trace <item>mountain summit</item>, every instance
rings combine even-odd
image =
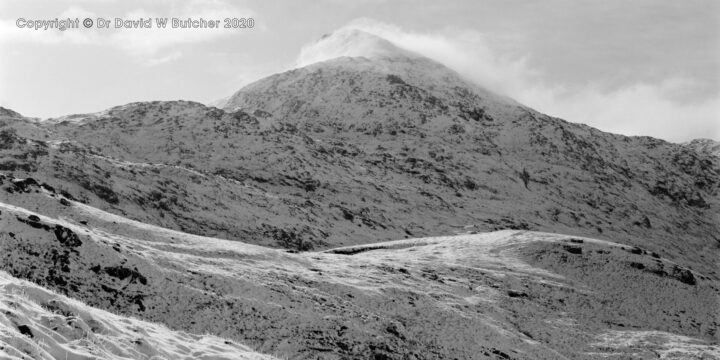
[[[327,36],[316,43],[304,49],[300,57],[302,63],[312,60],[324,60],[304,67],[267,77],[242,88],[225,102],[224,110],[268,113],[279,119],[289,119],[293,122],[311,121],[315,125],[337,122],[355,123],[360,126],[390,126],[394,123],[419,119],[446,126],[455,120],[465,118],[482,119],[485,114],[499,118],[517,117],[530,110],[510,99],[493,93],[468,81],[447,67],[426,57],[404,50],[377,36],[357,30],[344,30]]]
[[[370,59],[393,58],[398,58],[403,57],[412,58],[421,57],[418,54],[402,49],[389,41],[376,35],[361,30],[353,29],[342,29],[329,34],[324,35],[314,43],[307,45],[303,47],[297,61],[298,67],[302,67],[327,60],[342,57],[362,57]]]

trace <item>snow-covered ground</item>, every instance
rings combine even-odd
[[[171,330],[164,326],[114,314],[88,306],[80,302],[52,292],[26,281],[20,280],[0,270],[0,358],[12,360],[31,359],[55,360],[126,359],[152,359],[156,360],[193,359],[219,360],[252,359],[275,359],[270,356],[260,354],[247,347],[236,342],[210,335],[196,335]]]
[[[683,359],[720,359],[720,346],[714,346],[690,337],[659,331],[610,331],[599,336],[599,341],[593,345],[606,350],[604,353],[590,353],[601,358],[613,358],[622,354],[626,356],[630,355],[634,358]],[[607,353],[607,348],[614,350]]]

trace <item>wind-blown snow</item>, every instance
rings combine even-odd
[[[358,57],[373,58],[402,56],[407,57],[420,57],[418,55],[406,50],[399,48],[389,41],[375,35],[360,30],[352,29],[342,29],[330,34],[326,35],[317,41],[302,48],[295,67],[303,67],[312,64],[340,57]]]

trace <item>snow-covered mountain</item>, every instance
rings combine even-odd
[[[652,138],[620,136],[551,117],[471,83],[443,65],[399,48],[384,39],[355,30],[327,35],[303,52],[300,63],[323,60],[251,83],[228,98],[223,110],[188,101],[131,103],[93,114],[81,114],[40,121],[0,108],[0,270],[85,302],[90,306],[161,323],[176,331],[219,336],[246,344],[264,353],[293,358],[479,358],[555,359],[659,355],[668,358],[717,355],[718,256],[720,240],[720,161],[710,147],[697,143],[679,145]]]

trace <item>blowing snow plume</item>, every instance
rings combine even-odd
[[[299,56],[296,62],[296,67],[303,67],[315,63],[341,57],[362,57],[371,58],[405,56],[410,57],[418,56],[411,52],[400,48],[391,42],[381,37],[362,30],[349,28],[343,28],[331,34],[323,35],[319,40],[303,47]]]

